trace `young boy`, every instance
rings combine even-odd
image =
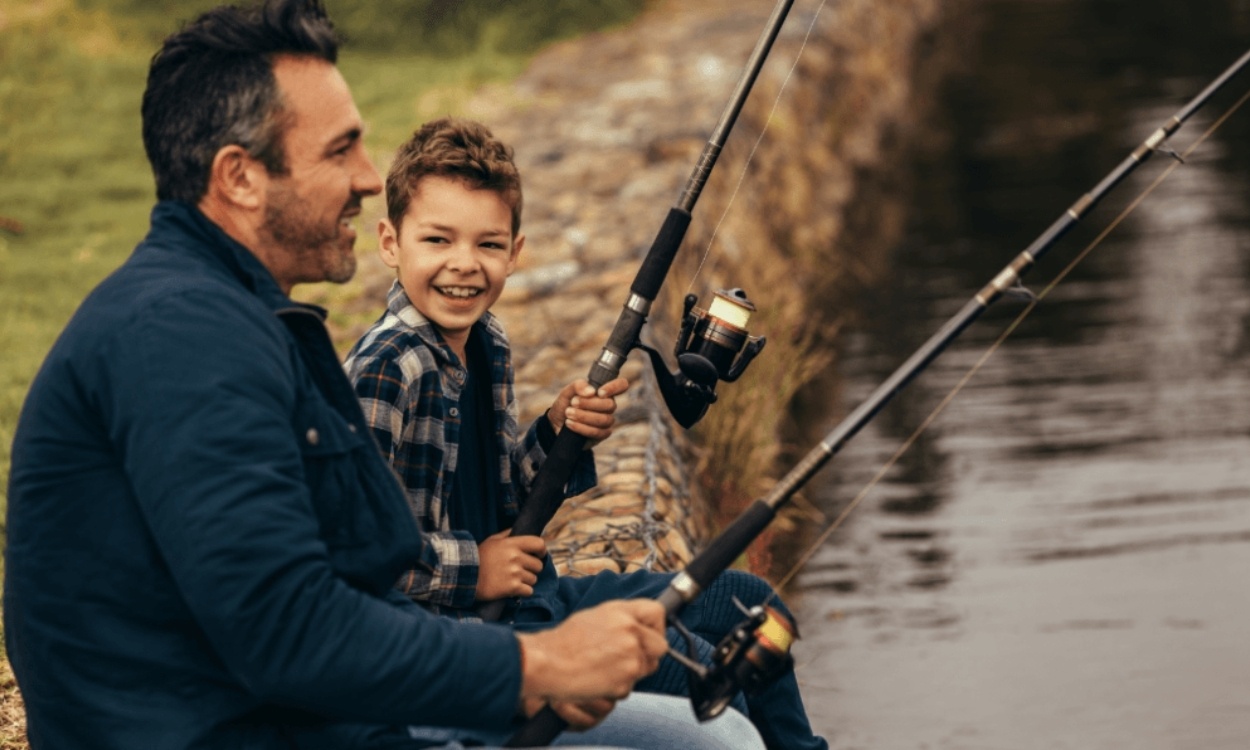
[[[550,409],[519,436],[509,343],[490,307],[498,299],[525,243],[519,231],[523,192],[511,150],[477,122],[447,118],[426,124],[400,149],[386,179],[387,217],[379,222],[380,256],[397,274],[384,314],[350,351],[345,365],[381,448],[400,477],[414,515],[440,553],[435,569],[410,571],[400,585],[410,597],[434,611],[461,619],[476,617],[475,605],[497,599],[512,599],[506,620],[519,630],[553,626],[573,612],[609,599],[656,596],[673,576],[649,572],[558,578],[540,536],[507,536],[526,493],[559,429],[569,428],[595,442],[611,435],[615,398],[627,389],[627,380],[617,379],[596,390],[580,379],[562,389]],[[702,657],[742,618],[732,598],[751,606],[772,599],[775,606],[785,608],[762,579],[730,570],[682,613],[682,620],[698,637]],[[770,748],[827,748],[825,741],[812,735],[792,672],[737,707],[750,715]],[[641,690],[685,694],[685,673],[670,659],[661,670],[638,685]],[[596,481],[592,451],[587,450],[564,490],[569,497],[592,488]]]

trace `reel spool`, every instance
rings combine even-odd
[[[669,649],[669,654],[689,671],[689,688],[693,709],[699,721],[706,721],[720,715],[739,691],[752,695],[772,683],[794,664],[790,649],[798,637],[795,623],[775,608],[761,605],[748,609],[735,599],[735,604],[748,616],[724,637],[713,653],[711,666],[702,665],[691,657]],[[676,619],[671,624],[685,637],[690,654],[694,655],[694,636]]]
[[[715,291],[711,304],[706,310],[696,307],[698,297],[692,294],[685,297],[682,323],[674,350],[678,365],[677,372],[670,372],[660,353],[651,347],[639,343],[639,347],[650,355],[661,393],[668,408],[680,425],[689,428],[699,420],[716,400],[715,388],[718,381],[733,382],[740,378],[746,368],[766,344],[766,337],[751,336],[748,329],[750,317],[756,308],[741,288]]]

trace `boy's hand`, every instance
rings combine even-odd
[[[547,553],[545,542],[541,537],[520,535],[511,537],[508,529],[484,539],[479,546],[479,572],[475,593],[477,601],[482,602],[515,596],[526,597],[533,594],[533,587],[543,566],[543,561]]]
[[[597,391],[584,379],[578,379],[561,390],[546,415],[557,433],[566,425],[574,432],[588,439],[590,447],[610,436],[615,423],[616,397],[628,389],[629,383],[627,379],[619,377],[600,387]]]

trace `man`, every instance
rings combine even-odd
[[[362,121],[335,63],[338,42],[317,0],[277,0],[257,9],[217,8],[168,39],[153,59],[143,102],[143,137],[158,189],[151,230],[126,263],[90,294],[57,341],[32,385],[14,439],[9,497],[4,614],[6,644],[27,708],[32,748],[415,747],[408,725],[486,728],[507,737],[518,709],[549,701],[575,726],[592,726],[658,662],[666,647],[659,604],[637,600],[597,608],[545,634],[516,635],[498,626],[460,624],[424,614],[392,587],[401,572],[428,563],[430,551],[411,518],[400,490],[372,440],[316,309],[289,300],[295,283],[350,279],[355,265],[351,220],[382,185],[362,146]],[[670,726],[643,708],[615,718],[618,727],[665,731]],[[705,730],[676,742],[716,741]]]

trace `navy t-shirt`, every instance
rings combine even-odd
[[[466,344],[467,376],[461,392],[459,407],[461,423],[458,462],[451,494],[450,520],[453,528],[469,531],[478,543],[505,527],[501,520],[500,467],[495,426],[488,343],[480,326],[473,326]]]

